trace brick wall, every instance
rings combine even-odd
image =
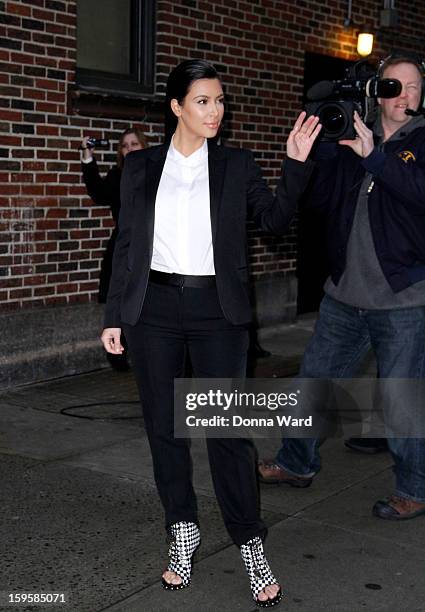
[[[98,272],[103,249],[112,226],[108,209],[93,207],[82,185],[77,147],[82,136],[86,134],[111,138],[115,147],[117,134],[129,125],[127,121],[71,115],[67,105],[67,91],[74,81],[76,50],[76,4],[74,0],[5,0],[0,3],[0,308],[11,310],[41,305],[84,302],[96,299]],[[299,110],[302,93],[304,51],[311,51],[351,59],[356,59],[354,33],[342,27],[348,4],[345,0],[253,0],[247,1],[157,0],[157,96],[161,98],[169,68],[187,57],[204,57],[219,66],[229,100],[227,130],[229,143],[252,148],[272,184],[279,173],[285,133]],[[282,240],[250,232],[252,272],[258,280],[276,272],[293,275],[296,254],[295,231],[293,227]],[[425,3],[421,0],[398,0],[399,29],[380,31],[376,52],[379,57],[395,46],[420,51],[424,48]],[[353,19],[377,25],[382,2],[374,0],[353,0]],[[151,123],[145,125],[153,143],[160,141],[162,125]],[[97,157],[107,169],[114,161],[113,149]]]

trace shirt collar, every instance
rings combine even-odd
[[[174,135],[171,140],[170,145],[168,151],[167,157],[179,164],[190,167],[196,167],[203,163],[208,156],[208,150],[207,139],[204,139],[203,145],[187,157],[183,156],[174,146],[173,141]]]

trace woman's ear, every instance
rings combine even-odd
[[[177,100],[175,98],[171,100],[170,104],[172,112],[178,117],[181,115],[181,108]]]

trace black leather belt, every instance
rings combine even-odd
[[[184,275],[173,273],[166,273],[154,270],[150,270],[149,277],[149,282],[158,284],[192,288],[205,288],[214,287],[216,283],[216,279],[215,275],[195,276],[197,275]]]

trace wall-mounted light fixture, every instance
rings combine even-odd
[[[371,32],[360,31],[358,35],[357,44],[357,51],[360,56],[365,57],[371,54],[372,50],[373,50],[374,36]]]
[[[344,21],[344,28],[349,29],[347,28],[356,27],[359,29],[357,40],[357,52],[363,57],[370,55],[373,49],[374,36],[372,32],[368,29],[363,26],[355,24],[352,18],[352,0],[348,0],[347,16]]]

